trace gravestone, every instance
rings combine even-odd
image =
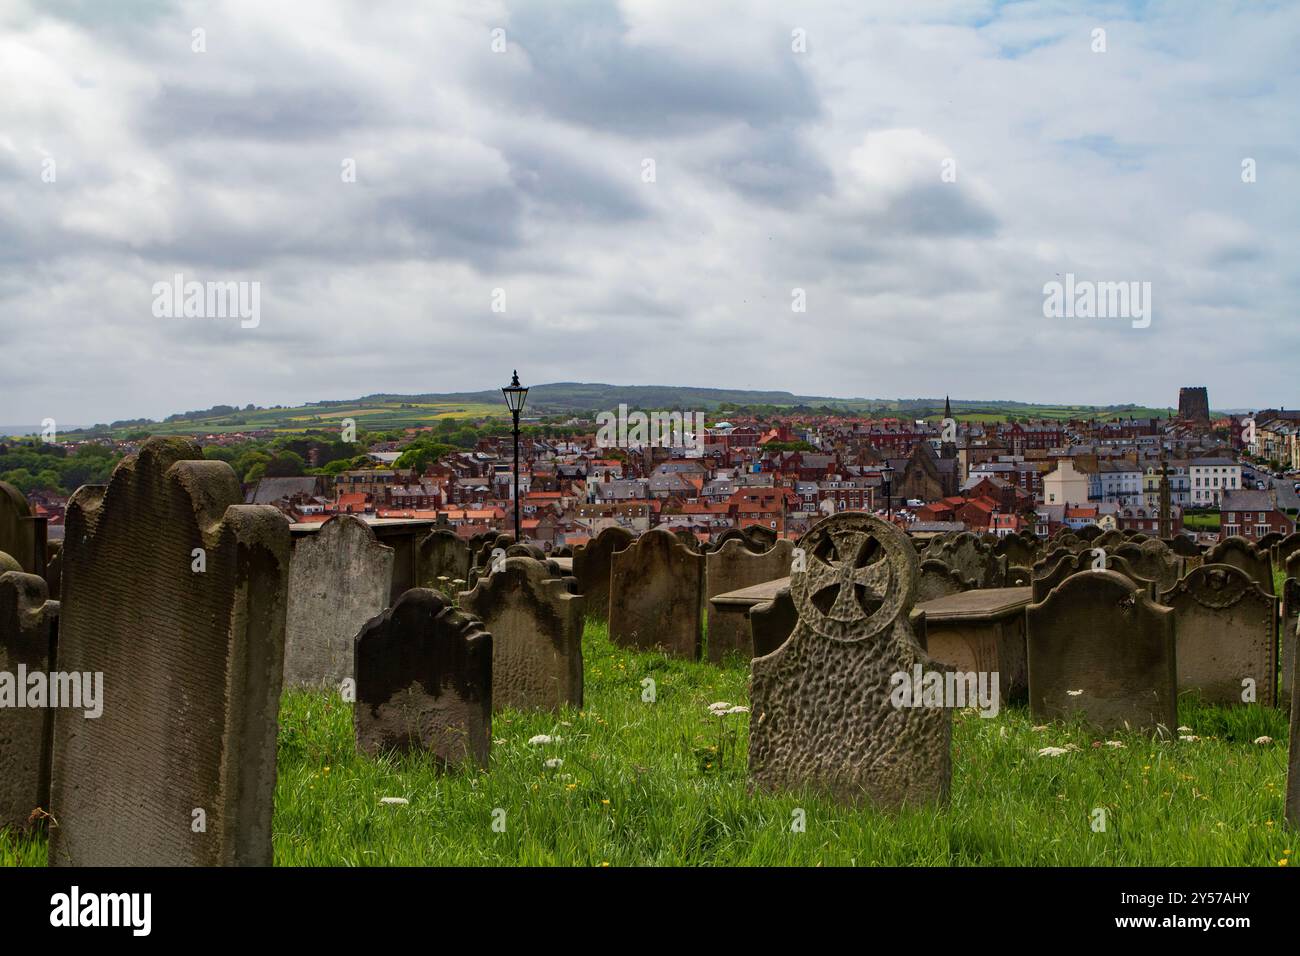
[[[1078,716],[1103,731],[1153,729],[1161,724],[1171,732],[1177,726],[1174,610],[1155,604],[1133,581],[1116,571],[1105,570],[1070,575],[1041,602],[1032,604],[1026,610],[1031,715],[1037,722]]]
[[[1109,554],[1126,560],[1134,573],[1143,578],[1156,581],[1159,593],[1175,586],[1184,573],[1183,561],[1171,553],[1161,542],[1149,540],[1141,545],[1127,542],[1109,551]]]
[[[927,558],[919,563],[919,571],[916,602],[920,603],[973,589],[976,585],[959,571],[938,560]]]
[[[1279,702],[1284,706],[1291,706],[1293,686],[1291,682],[1292,665],[1297,649],[1297,630],[1300,626],[1300,580],[1290,577],[1284,579],[1283,587],[1280,644],[1280,693]]]
[[[673,530],[674,537],[684,546],[696,553],[704,553],[701,543],[694,533],[685,528]]]
[[[1277,600],[1262,590],[1244,571],[1226,564],[1207,564],[1188,573],[1173,589],[1163,592],[1161,602],[1175,610],[1178,691],[1194,691],[1211,704],[1234,705],[1243,703],[1244,680],[1252,681],[1255,701],[1264,706],[1273,706],[1276,699],[1277,671],[1276,628]]]
[[[1216,544],[1205,554],[1203,564],[1227,564],[1241,569],[1257,582],[1264,591],[1272,596],[1275,592],[1274,587],[1271,556],[1268,551],[1257,549],[1251,542],[1239,536],[1232,536]]]
[[[50,829],[50,865],[271,865],[271,819],[275,787],[277,720],[282,682],[290,535],[287,519],[271,506],[244,505],[239,480],[226,462],[204,460],[199,446],[179,438],[151,438],[116,466],[107,486],[83,486],[68,501],[57,660],[60,671],[103,674],[103,715],[87,720],[80,711],[55,711],[50,811],[59,823]]]
[[[354,712],[354,728],[358,750],[371,756],[412,751],[429,753],[441,769],[459,767],[469,762],[481,769],[487,767],[491,742],[492,682],[492,638],[477,619],[457,611],[446,597],[434,590],[418,588],[405,592],[393,606],[368,623],[356,637],[355,652],[357,696]]]
[[[1091,551],[1082,551],[1077,554],[1062,557],[1055,567],[1042,576],[1033,578],[1031,582],[1033,602],[1038,603],[1044,600],[1051,590],[1072,575],[1100,570],[1111,570],[1124,575],[1154,600],[1159,594],[1157,583],[1138,574],[1126,559],[1117,555],[1104,553],[1100,556],[1104,561],[1104,566],[1098,567],[1098,556]]]
[[[1114,549],[1129,539],[1123,532],[1113,529],[1098,536],[1090,542],[1090,548]]]
[[[1161,540],[1173,555],[1185,558],[1200,558],[1202,553],[1200,548],[1187,535],[1177,534],[1173,538]]]
[[[779,540],[766,552],[756,553],[740,541],[732,540],[705,556],[707,598],[789,576],[794,546],[789,540]],[[720,664],[726,654],[735,651],[742,651],[747,659],[754,656],[748,621],[743,615],[719,616],[710,614],[708,620],[708,660]]]
[[[1090,547],[1104,532],[1098,525],[1092,524],[1088,524],[1077,532],[1077,537],[1082,541],[1088,543]]]
[[[1285,811],[1285,818],[1292,827],[1300,830],[1300,694],[1295,694],[1291,705],[1289,729],[1289,754]],[[1291,663],[1290,677],[1292,688],[1300,687],[1300,655],[1293,655]],[[1300,641],[1300,635],[1292,635],[1294,640]]]
[[[561,710],[565,705],[580,709],[583,701],[583,669],[582,646],[584,598],[569,591],[575,579],[558,576],[550,562],[544,563],[528,557],[507,557],[504,569],[480,578],[473,590],[459,594],[459,607],[478,618],[492,637],[492,702],[494,708]]]
[[[455,581],[468,582],[472,556],[469,548],[455,533],[442,529],[435,529],[417,543],[417,587],[439,589]],[[445,577],[448,581],[440,583],[439,578]]]
[[[1059,563],[1062,558],[1072,558],[1080,552],[1061,547],[1050,549],[1047,554],[1032,566],[1032,577],[1041,577],[1051,572]]]
[[[44,577],[46,562],[46,541],[47,535],[46,518],[32,515],[25,497],[14,485],[0,481],[0,551],[8,554],[17,561],[25,572]]]
[[[578,581],[579,592],[585,597],[585,613],[588,619],[607,621],[609,610],[609,589],[613,554],[627,548],[637,539],[626,528],[608,527],[600,532],[595,538],[576,550],[573,557],[573,572]]]
[[[50,600],[59,600],[61,591],[62,559],[62,549],[60,546],[47,561],[45,572],[45,578]]]
[[[291,687],[339,687],[343,681],[352,677],[353,640],[362,626],[388,605],[394,560],[394,549],[381,545],[367,524],[355,515],[342,514],[329,518],[317,531],[295,540],[290,561],[284,669],[284,683]]]
[[[745,548],[755,553],[761,553],[767,549],[761,544],[755,541],[755,539],[740,529],[732,527],[724,531],[714,543],[713,550],[719,550],[732,541],[740,542]]]
[[[19,680],[19,674],[49,674],[56,669],[59,604],[48,601],[44,579],[18,570],[4,568],[7,555],[0,554],[0,676],[0,680],[12,680],[13,700],[0,693],[0,829],[24,829],[31,823],[34,809],[49,810],[49,775],[54,711],[49,707],[18,707],[18,695],[28,696],[27,680]]]
[[[1258,551],[1272,553],[1274,548],[1285,538],[1280,532],[1273,531],[1268,533],[1254,541],[1253,544]]]
[[[790,589],[787,585],[778,591],[772,600],[755,606],[749,611],[749,619],[755,658],[770,654],[783,644],[793,632],[798,620],[798,615],[790,594]]]
[[[24,572],[21,564],[14,558],[5,552],[0,551],[0,574],[10,571],[27,573]]]
[[[966,578],[974,582],[977,587],[1000,587],[1005,583],[1007,560],[1005,556],[996,555],[991,548],[972,533],[962,532],[951,537],[932,542],[926,550],[926,558],[942,561],[959,572]]]
[[[776,531],[762,525],[752,524],[741,530],[751,543],[752,548],[757,551],[768,551],[776,545],[778,538]]]
[[[947,800],[951,776],[951,713],[942,706],[894,706],[895,676],[944,670],[920,649],[908,623],[919,575],[916,553],[898,528],[869,514],[847,512],[821,519],[799,542],[807,554],[806,570],[792,571],[790,593],[799,618],[793,634],[774,651],[751,662],[749,772],[754,787],[772,791],[822,790],[842,802],[887,807]]]
[[[1008,567],[1013,567],[1031,568],[1038,557],[1040,550],[1035,542],[1031,542],[1017,534],[1011,534],[1000,539],[994,548],[994,553],[1007,559]]]
[[[1284,537],[1274,548],[1274,567],[1285,568],[1290,558],[1300,551],[1300,530]]]
[[[690,659],[699,659],[702,645],[701,619],[704,590],[704,556],[693,552],[678,542],[670,532],[655,528],[643,534],[628,548],[613,554],[609,590],[609,635],[612,642],[620,646],[642,649],[661,649],[670,655]]]

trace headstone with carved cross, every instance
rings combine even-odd
[[[843,802],[891,807],[947,799],[951,776],[951,714],[941,706],[896,706],[899,675],[943,674],[944,667],[931,660],[918,644],[908,624],[919,575],[916,553],[902,532],[887,522],[863,513],[845,512],[821,520],[799,541],[804,553],[792,569],[790,591],[799,618],[793,634],[773,652],[752,662],[749,770],[754,786],[768,790],[820,789]]]

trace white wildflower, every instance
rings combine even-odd
[[[1259,737],[1254,740],[1254,743],[1260,745],[1266,745],[1274,742],[1272,737],[1265,735]]]
[[[380,799],[380,803],[384,805],[400,806],[409,804],[409,799],[398,797],[384,797]]]
[[[562,766],[564,762],[562,758],[550,758],[544,762],[544,767],[547,769],[557,769]]]
[[[1041,749],[1037,752],[1039,756],[1054,757],[1063,755],[1069,752],[1067,748],[1053,747],[1049,746]]]

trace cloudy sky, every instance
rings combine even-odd
[[[0,423],[90,423],[209,407],[498,387],[517,366],[525,382],[574,381],[787,389],[806,394],[877,397],[924,396],[1171,405],[1181,384],[1207,384],[1215,408],[1298,404],[1300,250],[1300,5],[1289,3],[844,2],[747,4],[694,0],[523,2],[0,0]],[[1151,320],[1044,317],[1044,284],[1071,273],[1080,281],[1151,283]],[[155,315],[155,283],[184,281],[259,283],[260,320]]]

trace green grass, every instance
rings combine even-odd
[[[1221,516],[1217,513],[1191,514],[1185,513],[1183,520],[1185,528],[1198,531],[1219,531]]]
[[[949,806],[910,809],[897,814],[844,808],[811,794],[749,795],[745,775],[748,714],[727,716],[720,750],[719,721],[706,713],[712,701],[747,702],[747,662],[735,658],[722,667],[626,651],[609,644],[603,627],[588,627],[585,708],[557,715],[505,712],[493,718],[492,770],[439,773],[419,756],[373,761],[354,751],[350,706],[327,694],[287,693],[282,707],[274,836],[276,865],[1157,865],[1276,865],[1300,852],[1300,835],[1283,826],[1287,727],[1282,711],[1257,707],[1223,709],[1183,700],[1179,715],[1200,741],[1157,742],[1136,734],[1116,735],[1125,747],[1094,746],[1101,740],[1079,724],[1036,727],[1024,708],[1010,708],[987,720],[968,710],[954,714],[953,785]],[[0,841],[0,864],[41,864],[45,854],[40,837]],[[1090,825],[1095,808],[1106,809],[1106,832],[1094,832]],[[1038,757],[1040,747],[1079,747],[1059,757]],[[644,677],[655,680],[656,702],[642,701]],[[564,738],[548,746],[528,745],[538,733]],[[791,832],[796,809],[804,810],[806,832]],[[495,809],[504,810],[504,833],[492,828]],[[380,805],[385,796],[408,798],[407,806]],[[552,756],[565,761],[558,770],[543,767]]]

